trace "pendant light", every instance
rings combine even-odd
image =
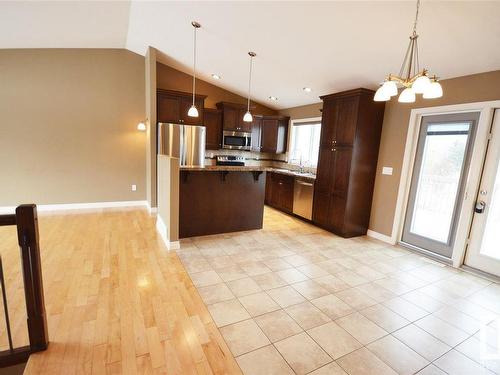
[[[419,64],[418,47],[417,39],[418,35],[416,31],[420,5],[420,0],[417,0],[415,20],[413,26],[413,32],[410,37],[410,41],[400,70],[399,75],[395,75],[389,74],[382,86],[377,90],[374,97],[374,101],[388,101],[392,97],[398,95],[398,84],[404,88],[399,96],[398,101],[404,103],[408,103],[415,102],[416,98],[416,94],[423,94],[424,99],[438,98],[443,95],[443,90],[436,76],[429,78],[427,69],[420,70]]]
[[[250,103],[251,83],[252,69],[253,59],[256,55],[256,53],[254,52],[247,52],[250,57],[249,79],[248,84],[248,90],[247,107],[247,111],[244,116],[243,119],[244,122],[252,122],[253,120],[252,114],[250,112]]]
[[[198,111],[195,105],[195,96],[196,74],[196,37],[197,29],[201,27],[201,26],[198,22],[194,21],[191,22],[194,30],[193,57],[193,92],[192,105],[189,109],[188,112],[188,116],[191,117],[197,117],[199,116]]]

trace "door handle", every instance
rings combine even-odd
[[[484,212],[486,204],[484,201],[477,201],[475,206],[474,211],[475,213],[479,213],[480,214]]]

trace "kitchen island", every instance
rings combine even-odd
[[[266,172],[268,168],[259,166],[207,166],[205,167],[181,167],[179,185],[179,237],[182,238],[257,229],[262,229],[265,192]]]

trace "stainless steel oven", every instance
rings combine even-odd
[[[223,131],[223,149],[244,150],[251,150],[251,133],[249,132],[227,131]]]

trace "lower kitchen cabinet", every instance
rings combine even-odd
[[[292,213],[293,209],[294,178],[295,177],[277,173],[267,172],[265,199],[265,203],[270,206],[288,213]]]

